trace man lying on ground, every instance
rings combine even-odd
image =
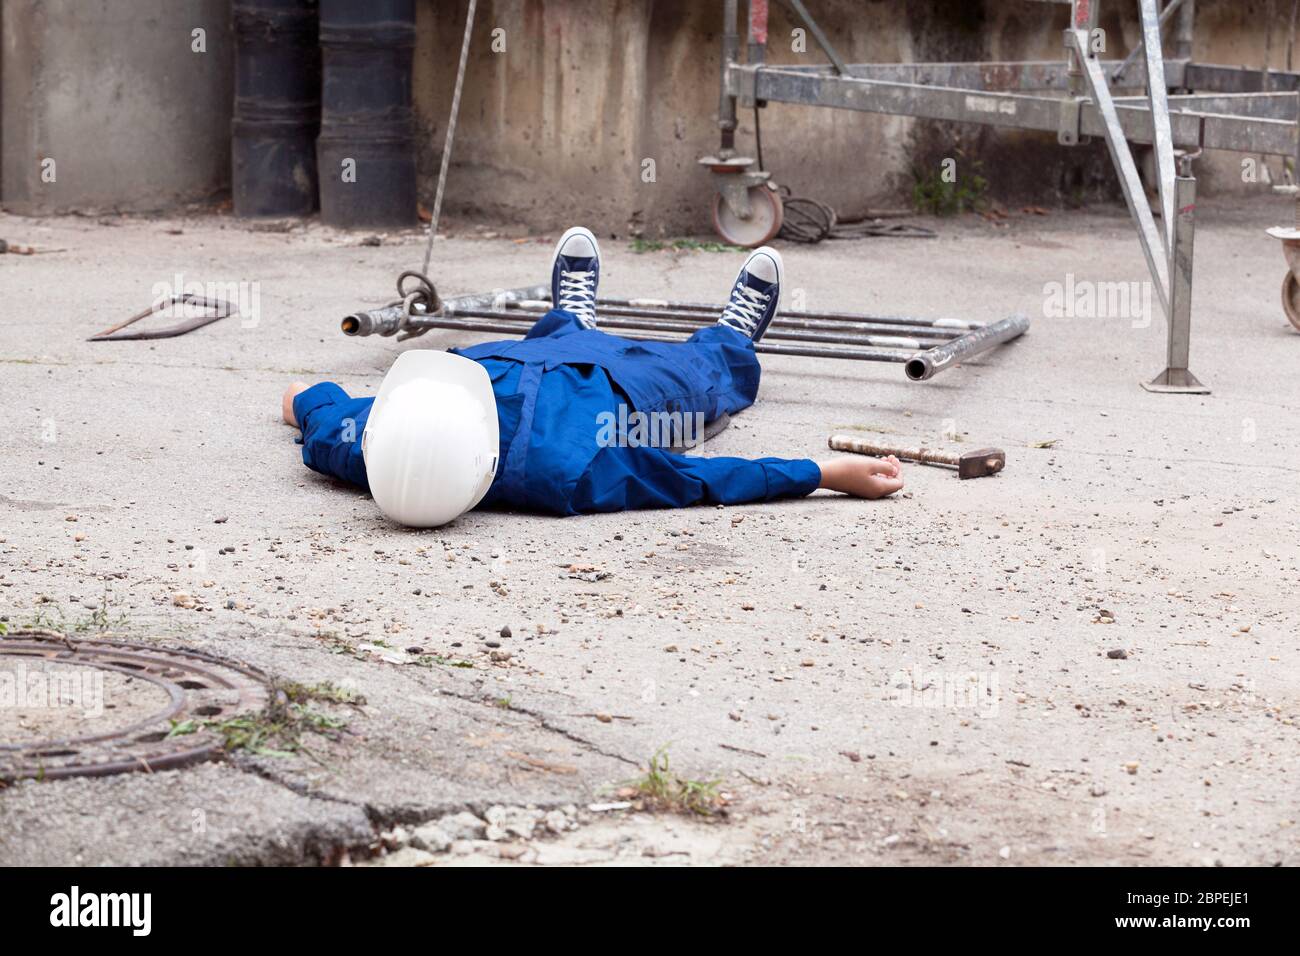
[[[780,254],[765,246],[746,259],[718,322],[679,342],[635,341],[598,330],[595,299],[601,263],[596,238],[580,226],[567,231],[556,246],[551,275],[553,309],[537,321],[522,340],[496,341],[450,351],[414,350],[401,354],[374,397],[351,398],[333,382],[291,384],[283,396],[283,420],[302,429],[303,461],[309,468],[369,490],[377,504],[392,519],[411,526],[438,526],[481,504],[564,515],[710,503],[735,504],[804,496],[820,487],[874,500],[903,488],[898,460],[846,456],[816,462],[806,459],[703,457],[675,453],[667,447],[700,436],[693,423],[711,422],[753,404],[761,372],[753,344],[761,339],[777,309],[784,274]]]

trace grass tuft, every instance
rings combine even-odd
[[[310,685],[291,682],[273,685],[272,703],[261,713],[222,719],[173,721],[168,737],[184,736],[207,728],[221,735],[225,750],[267,757],[287,757],[301,753],[324,764],[303,742],[306,734],[313,733],[332,741],[338,741],[347,727],[347,721],[312,708],[308,704],[319,701],[360,706],[366,702],[361,696],[328,682]]]
[[[979,211],[987,205],[986,197],[988,182],[980,173],[980,163],[962,158],[963,162],[975,170],[954,181],[946,178],[942,167],[938,169],[912,168],[913,178],[912,203],[918,212],[939,216],[952,216],[967,211]]]
[[[745,248],[717,241],[705,241],[687,238],[681,238],[666,240],[651,240],[638,237],[633,239],[631,243],[631,251],[635,253],[657,252],[666,250],[679,251],[727,252],[749,252]]]
[[[640,778],[628,782],[622,786],[634,792],[649,808],[711,817],[720,811],[724,801],[719,789],[721,780],[695,780],[681,777],[671,771],[666,745],[657,750],[650,759],[646,773]]]

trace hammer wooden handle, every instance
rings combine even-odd
[[[898,458],[928,464],[952,466],[957,468],[959,478],[963,479],[990,476],[998,473],[1005,467],[1005,452],[996,448],[983,448],[957,453],[942,452],[923,447],[915,448],[898,448],[880,445],[845,435],[832,435],[828,440],[829,448],[876,456],[892,455]]]
[[[932,450],[924,447],[912,448],[903,448],[881,445],[842,434],[831,435],[827,445],[832,449],[882,457],[892,455],[898,458],[913,461],[958,466],[958,455]]]

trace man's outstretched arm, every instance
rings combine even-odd
[[[286,391],[282,400],[282,412],[285,423],[302,429],[303,461],[311,469],[364,488],[368,488],[361,448],[361,439],[373,398],[352,398],[337,384],[326,382],[309,387],[296,381]]]
[[[600,512],[662,507],[682,507],[697,504],[736,504],[806,496],[819,487],[867,498],[883,497],[902,489],[901,471],[896,460],[846,457],[817,462],[807,459],[778,459],[709,458],[678,455],[654,447],[608,447],[601,450],[577,484],[569,503],[571,513]]]

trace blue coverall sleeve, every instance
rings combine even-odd
[[[373,398],[350,398],[340,386],[331,382],[323,382],[308,388],[295,397],[293,403],[294,415],[302,431],[303,461],[309,468],[368,490],[361,440]]]
[[[792,460],[773,458],[751,460],[727,457],[706,458],[676,454],[654,447],[610,447],[602,448],[577,484],[570,504],[573,513],[600,512],[663,507],[680,507],[703,503],[736,504],[806,496],[819,486],[822,474],[815,462],[807,459]]]

